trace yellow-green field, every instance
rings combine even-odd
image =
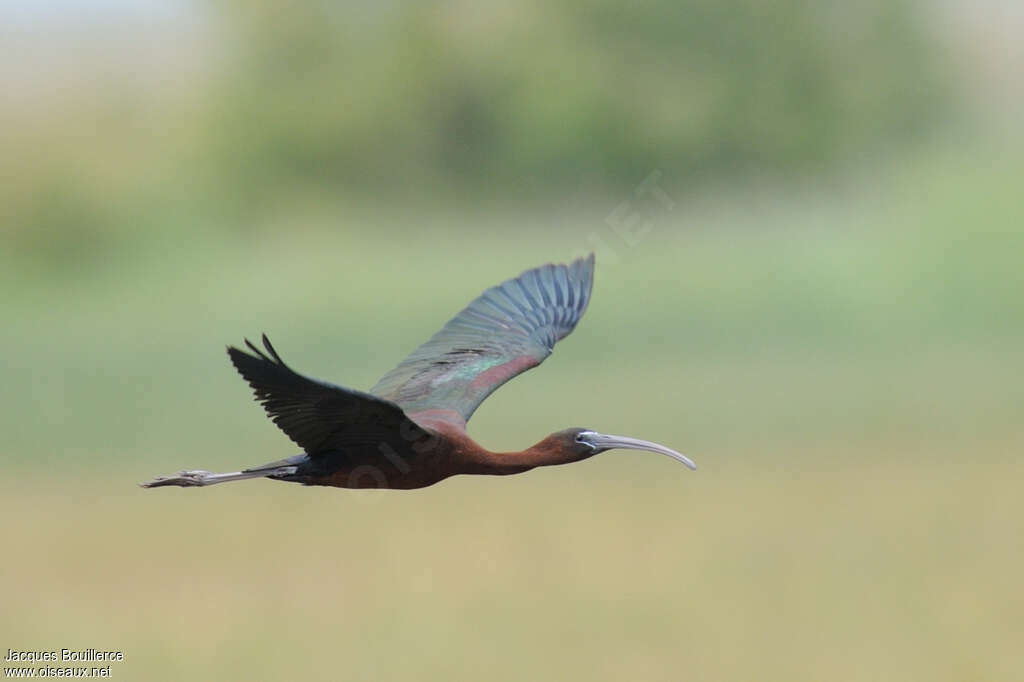
[[[2,594],[0,647],[19,649],[120,649],[127,659],[111,668],[119,680],[245,679],[944,680],[1022,680],[1024,538],[1024,276],[1023,157],[999,150],[933,156],[831,188],[731,193],[697,201],[674,189],[675,210],[643,205],[652,227],[631,246],[603,220],[627,196],[595,201],[586,211],[412,215],[372,209],[274,222],[246,236],[204,231],[183,218],[57,264],[0,258],[3,316],[0,371]],[[139,490],[136,481],[185,468],[234,469],[295,453],[292,445],[267,421],[227,362],[222,346],[266,331],[294,368],[364,389],[482,289],[541,261],[563,260],[596,244],[599,260],[593,303],[582,323],[545,365],[495,393],[472,420],[470,433],[494,449],[522,448],[555,429],[576,425],[664,441],[698,461],[696,474],[652,454],[613,451],[583,463],[506,478],[458,478],[419,492],[358,493],[259,481],[201,490]]]
[[[984,443],[985,456],[949,452],[911,453],[892,444],[865,450],[843,446],[813,453],[761,452],[763,467],[722,462],[745,455],[731,450],[704,456],[696,477],[667,461],[633,461],[628,454],[513,479],[456,480],[412,494],[360,494],[259,483],[250,486],[155,495],[93,476],[77,481],[26,477],[3,485],[5,512],[22,518],[5,529],[3,642],[14,647],[109,647],[125,650],[126,662],[113,665],[114,679],[496,679],[647,679],[1011,680],[1020,678],[1022,532],[1023,440]]]

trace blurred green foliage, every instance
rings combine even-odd
[[[562,199],[575,193],[624,192],[657,168],[677,187],[749,172],[785,175],[819,169],[916,134],[947,112],[949,86],[936,59],[936,44],[911,0],[866,0],[859,3],[739,0],[648,0],[632,3],[567,1],[517,3],[449,1],[398,5],[365,2],[294,4],[279,0],[218,4],[203,39],[203,67],[170,97],[161,91],[163,81],[144,72],[127,86],[112,88],[87,69],[53,85],[54,100],[0,112],[0,172],[10,179],[0,187],[0,238],[16,250],[57,264],[108,250],[139,229],[194,221],[249,228],[269,212],[332,211],[348,197],[440,197],[442,201]]]
[[[368,3],[324,4],[318,12],[300,13],[281,0],[226,5],[238,48],[233,66],[225,72],[213,122],[214,158],[224,166],[221,175],[249,196],[298,185],[404,187],[411,181],[490,193],[549,192],[584,183],[634,184],[656,167],[679,180],[753,168],[785,171],[844,158],[850,151],[900,137],[919,128],[938,112],[939,85],[929,43],[908,2],[813,3],[802,0],[649,0],[634,3],[565,1],[516,3],[448,1],[385,9]]]

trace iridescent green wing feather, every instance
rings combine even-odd
[[[573,330],[587,308],[593,283],[594,258],[592,254],[567,265],[546,265],[526,272],[486,291],[446,324],[441,330],[381,379],[371,390],[372,394],[398,404],[409,414],[430,410],[453,412],[466,421],[487,396],[511,378],[541,363],[552,351],[555,344]]]

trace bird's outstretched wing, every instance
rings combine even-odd
[[[441,330],[381,379],[370,392],[397,404],[410,414],[428,410],[438,410],[445,414],[455,413],[466,421],[488,395],[510,379],[542,362],[552,351],[555,343],[570,334],[587,308],[593,283],[594,259],[592,254],[569,265],[546,265],[526,272],[486,291],[446,324]]]
[[[430,436],[410,420],[399,406],[388,400],[306,377],[295,372],[285,364],[264,334],[262,339],[266,352],[262,351],[246,339],[246,344],[255,355],[229,346],[228,353],[233,364],[253,389],[257,400],[263,405],[268,415],[290,439],[311,456],[340,449],[365,449],[372,452],[382,444],[411,443]]]

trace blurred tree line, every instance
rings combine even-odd
[[[113,224],[131,230],[167,207],[218,205],[222,218],[239,217],[297,197],[329,201],[350,191],[403,197],[417,192],[518,199],[613,186],[632,187],[656,168],[677,185],[754,170],[783,174],[821,168],[861,152],[910,138],[939,118],[950,100],[935,42],[913,0],[636,0],[556,0],[512,3],[448,0],[426,3],[322,2],[297,5],[285,0],[223,0],[213,18],[218,46],[208,77],[197,80],[195,97],[167,122],[144,108],[133,112],[135,127],[104,113],[86,121],[84,138],[40,151],[38,146],[0,162],[20,166],[21,180],[2,194],[7,232],[21,232],[25,246],[49,241],[37,236],[89,229],[105,234]],[[126,170],[96,174],[93,157],[126,159]]]
[[[227,24],[237,31],[238,57],[224,77],[212,134],[223,175],[254,192],[290,185],[400,187],[412,179],[492,192],[557,190],[579,182],[635,184],[655,167],[678,179],[756,167],[782,171],[841,159],[851,151],[914,133],[935,113],[940,87],[929,44],[909,1],[861,0],[855,3],[799,0],[569,0],[505,3],[462,0],[417,4],[327,3],[310,14],[295,14],[291,2],[263,0],[255,12],[251,1],[226,5]]]

